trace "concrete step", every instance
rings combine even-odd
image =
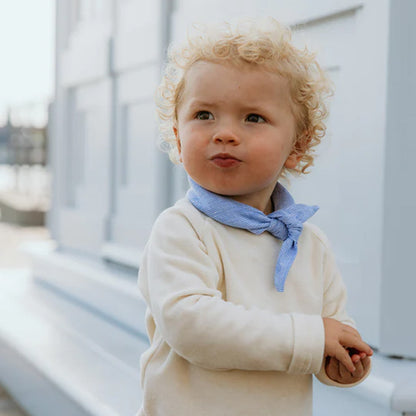
[[[59,251],[50,242],[40,243],[28,242],[22,246],[22,250],[31,257],[33,274],[40,284],[53,288],[64,296],[101,315],[106,319],[111,320],[117,325],[139,336],[145,336],[144,320],[137,317],[144,317],[146,306],[137,287],[137,271],[130,268],[124,268],[118,265],[92,259],[88,257]]]
[[[148,346],[142,334],[133,331],[91,308],[86,307],[65,294],[65,292],[32,277],[28,270],[2,270],[0,278],[0,381],[28,414],[35,416],[133,416],[141,404],[141,395],[139,383],[139,359],[141,354]],[[113,297],[103,310],[110,310],[120,302],[116,291]],[[131,291],[136,290],[132,282]],[[139,320],[144,318],[140,316],[135,317]]]

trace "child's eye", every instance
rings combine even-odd
[[[213,118],[213,114],[208,111],[198,111],[196,114],[195,118],[199,120],[212,120]]]
[[[254,123],[264,123],[266,120],[261,116],[257,114],[251,113],[253,114],[249,114],[246,118],[246,121]]]

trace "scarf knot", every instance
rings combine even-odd
[[[297,243],[303,229],[303,223],[308,219],[318,210],[318,206],[309,206],[301,204],[295,204],[290,194],[281,184],[277,183],[272,195],[274,206],[280,208],[267,216],[256,208],[238,202],[229,197],[225,197],[208,191],[189,178],[191,187],[187,194],[189,201],[201,212],[219,222],[229,226],[246,230],[257,235],[266,231],[283,242],[277,260],[274,277],[275,288],[282,293],[288,272],[295,259],[297,252]]]
[[[289,229],[287,225],[282,221],[278,219],[270,219],[270,222],[268,228],[267,226],[267,231],[271,234],[277,238],[281,240],[285,240],[289,235]]]

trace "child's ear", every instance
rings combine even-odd
[[[181,162],[182,162],[181,151],[181,144],[177,127],[175,126],[173,126],[173,131],[175,135],[176,139],[176,143],[179,155],[180,161]]]
[[[296,168],[296,167],[302,158],[303,155],[292,152],[288,157],[285,162],[284,166],[289,169],[293,169]]]

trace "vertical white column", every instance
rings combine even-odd
[[[49,112],[49,127],[48,129],[50,136],[48,151],[48,161],[51,171],[52,178],[51,201],[51,206],[47,216],[47,224],[51,234],[52,238],[59,242],[59,208],[64,198],[65,188],[63,185],[64,176],[63,171],[65,165],[62,161],[63,153],[61,149],[63,144],[64,136],[61,131],[66,124],[65,119],[65,90],[61,85],[61,64],[60,56],[65,47],[68,35],[70,21],[68,17],[70,9],[68,0],[55,1],[56,24],[57,30],[56,29],[55,64],[55,96]]]
[[[175,187],[175,182],[176,184],[174,169],[171,163],[164,153],[159,152],[158,157],[158,166],[159,166],[157,179],[158,187],[156,208],[157,210],[157,214],[171,205],[176,200]],[[174,3],[174,0],[160,0],[160,22],[159,26],[160,30],[160,76],[162,76],[163,71],[166,60],[166,55],[169,44],[172,38],[172,15]]]
[[[416,90],[416,26],[414,20],[416,13],[416,3],[412,0],[391,0],[390,5],[389,55],[388,64],[388,87],[386,129],[385,173],[384,194],[384,219],[381,298],[381,326],[380,349],[382,353],[416,358],[416,334],[414,320],[416,313],[416,276],[415,267],[416,203],[415,170],[414,163],[416,155],[416,106],[415,102]]]

